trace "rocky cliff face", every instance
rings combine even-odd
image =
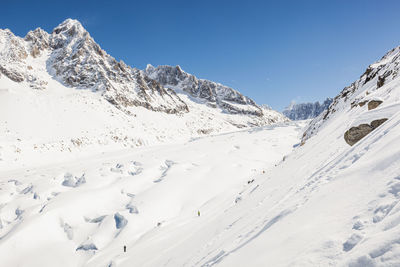
[[[193,75],[187,73],[180,68],[180,66],[172,67],[174,66],[159,66],[155,68],[151,65],[148,65],[145,72],[148,76],[157,81],[164,86],[170,88],[177,90],[181,90],[189,94],[194,98],[205,101],[206,104],[212,107],[218,107],[231,114],[246,114],[258,116],[263,116],[262,108],[256,104],[253,100],[245,96],[233,89],[224,85],[204,79],[199,79]]]
[[[311,119],[316,117],[325,110],[328,109],[329,105],[332,103],[333,99],[332,98],[328,98],[322,103],[318,102],[312,103],[303,103],[297,104],[293,102],[285,109],[282,113],[290,119],[293,120],[300,120]]]

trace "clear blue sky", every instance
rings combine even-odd
[[[94,38],[108,53],[134,67],[143,68],[149,63],[156,65],[164,64],[179,65],[186,71],[199,77],[217,81],[237,89],[260,104],[266,103],[281,111],[292,99],[299,102],[322,100],[326,97],[335,95],[344,87],[359,77],[370,63],[377,60],[393,47],[400,45],[400,1],[345,0],[285,1],[221,1],[217,0],[177,1],[171,0],[155,1],[13,1],[4,0],[1,4],[0,19],[0,28],[10,28],[16,35],[24,36],[28,31],[37,27],[50,31],[68,17],[80,20]]]

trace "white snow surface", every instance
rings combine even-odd
[[[98,93],[64,86],[46,71],[40,71],[47,59],[46,52],[35,58],[27,57],[37,72],[36,81],[47,81],[46,90],[32,90],[31,81],[14,82],[4,75],[0,76],[0,198],[0,266],[267,266],[400,266],[400,113],[399,48],[395,48],[368,70],[361,78],[339,94],[327,111],[312,121],[283,122],[268,126],[239,129],[235,124],[249,125],[249,117],[242,114],[231,115],[193,100],[181,91],[177,94],[192,112],[172,114],[152,111],[142,107],[132,107],[132,116],[110,104]],[[344,140],[343,133],[351,127],[385,117],[389,119],[351,147]],[[382,99],[382,104],[372,111],[358,103]],[[8,45],[0,42],[0,50]],[[19,53],[17,48],[10,57]]]
[[[18,167],[0,172],[0,197],[1,201],[0,216],[3,226],[0,230],[0,257],[4,266],[106,266],[113,263],[117,266],[138,266],[151,265],[156,266],[174,256],[169,251],[179,244],[183,245],[191,235],[206,230],[199,240],[194,240],[190,247],[183,246],[192,251],[184,257],[179,257],[171,261],[170,265],[182,264],[189,259],[198,260],[196,251],[214,238],[214,232],[226,224],[213,224],[215,219],[240,205],[240,200],[235,205],[235,199],[248,198],[251,192],[263,179],[259,175],[263,170],[267,170],[279,162],[284,154],[290,153],[297,141],[303,125],[291,123],[277,125],[193,139],[186,142],[105,152],[95,151],[87,155],[79,151],[65,152],[75,155],[74,159],[60,162],[52,151],[43,154],[42,163],[32,164],[28,167]],[[123,245],[127,246],[127,253],[122,253]],[[30,155],[24,158],[27,163]],[[196,216],[199,209],[201,216]]]

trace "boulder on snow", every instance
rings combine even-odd
[[[360,140],[372,131],[378,127],[387,120],[387,118],[383,118],[383,119],[374,120],[369,124],[362,124],[358,126],[354,127],[352,127],[348,130],[345,132],[344,137],[345,141],[351,146],[358,142]]]
[[[384,101],[378,100],[372,100],[368,102],[368,110],[371,110],[376,108]]]
[[[358,103],[359,106],[362,107],[369,101],[361,101],[363,102]]]
[[[15,82],[19,82],[17,83],[24,81],[24,76],[20,73],[17,71],[13,69],[13,70],[6,69],[6,68],[0,65],[0,73],[2,73],[10,79]]]
[[[385,121],[389,120],[386,118],[381,119],[375,120],[371,122],[371,127],[372,125],[373,129],[375,129],[385,122]]]

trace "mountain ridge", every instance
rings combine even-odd
[[[78,20],[67,19],[48,33],[40,28],[28,32],[24,38],[15,36],[10,30],[1,30],[0,41],[2,43],[0,55],[0,72],[15,82],[27,82],[34,89],[45,89],[47,85],[46,81],[42,79],[33,66],[27,63],[29,60],[47,56],[45,69],[52,76],[66,86],[75,88],[88,89],[102,94],[104,98],[119,109],[130,115],[134,113],[132,107],[143,107],[150,110],[171,114],[188,113],[189,109],[187,104],[175,92],[178,88],[172,88],[166,84],[161,84],[156,77],[150,78],[149,68],[143,71],[127,65],[122,61],[118,61],[103,50],[94,40]],[[263,109],[252,100],[244,96],[234,89],[211,81],[198,79],[194,76],[180,70],[182,74],[192,77],[196,83],[201,83],[202,91],[199,97],[207,99],[209,107],[218,108],[230,114],[241,114],[267,118],[258,120],[271,123],[276,121],[268,110]],[[213,99],[212,89],[217,87],[222,88],[231,95],[237,96],[221,100],[217,97]],[[187,90],[182,90],[186,93],[193,94]],[[208,90],[209,95],[203,94]],[[170,76],[169,81],[175,78]],[[280,121],[285,120],[281,116]]]

